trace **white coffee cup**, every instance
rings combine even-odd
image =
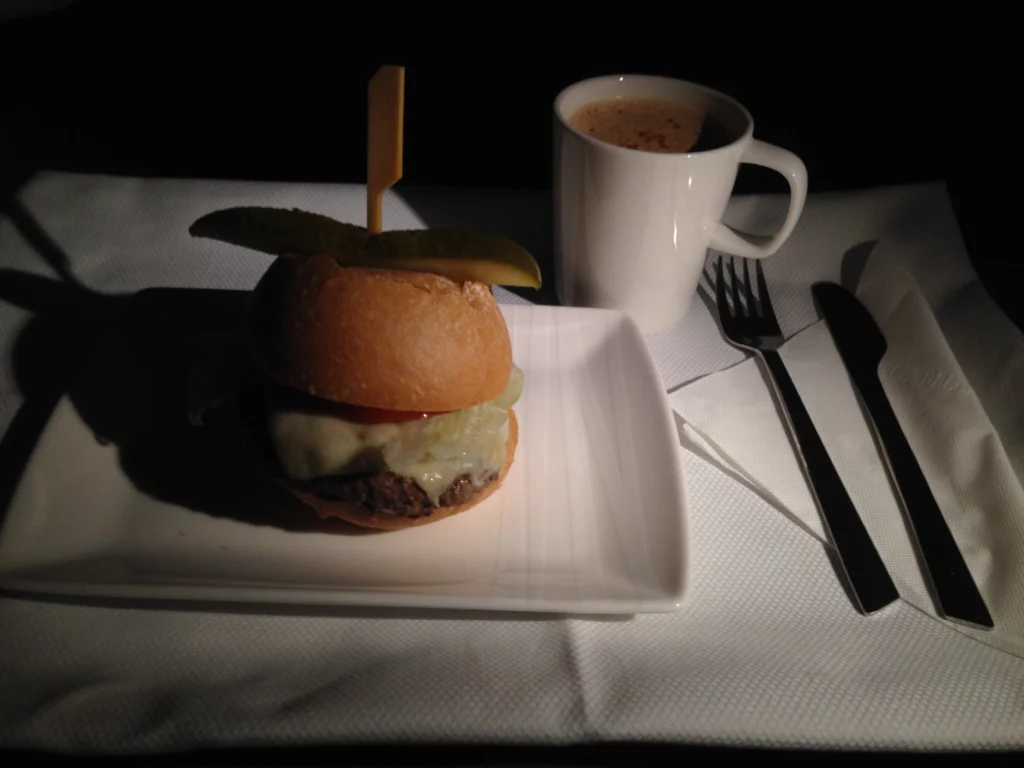
[[[805,164],[793,153],[753,138],[753,119],[747,110],[734,99],[704,86],[664,77],[631,75],[592,78],[569,86],[555,98],[554,171],[556,290],[561,304],[620,309],[631,315],[647,335],[671,328],[685,316],[699,281],[708,247],[744,257],[762,258],[773,254],[791,234],[803,210],[807,189]],[[708,150],[685,153],[660,153],[620,147],[599,140],[575,129],[569,122],[579,108],[596,100],[660,98],[684,101],[713,119],[723,131],[725,141]],[[742,234],[721,223],[741,162],[774,168],[787,179],[790,189],[789,209],[782,227],[770,238]]]

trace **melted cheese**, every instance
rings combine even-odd
[[[507,410],[489,403],[435,417],[402,423],[357,424],[326,414],[271,407],[268,413],[269,430],[284,471],[295,480],[308,480],[323,476],[360,472],[382,464],[392,471],[415,481],[433,502],[460,476],[468,475],[477,487],[503,466],[507,449],[508,427]]]

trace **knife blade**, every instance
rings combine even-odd
[[[941,614],[947,618],[986,629],[993,628],[994,622],[903,431],[882,385],[878,369],[887,348],[886,340],[871,314],[852,293],[838,284],[823,282],[812,285],[812,292],[823,314],[839,353],[869,416],[869,422],[881,447],[882,457],[909,523],[929,583]]]

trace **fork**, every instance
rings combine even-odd
[[[839,476],[803,403],[777,351],[784,341],[770,298],[760,261],[756,262],[757,299],[752,289],[748,259],[743,259],[744,302],[742,303],[733,256],[729,260],[732,307],[728,303],[724,275],[723,258],[719,255],[716,267],[716,301],[724,334],[732,345],[752,352],[759,358],[767,371],[777,401],[784,415],[784,422],[822,518],[827,536],[838,558],[840,573],[850,587],[856,608],[865,615],[870,615],[898,598],[898,592]]]

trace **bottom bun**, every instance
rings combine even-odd
[[[418,526],[442,520],[472,508],[490,496],[501,484],[512,465],[518,440],[518,425],[514,412],[509,410],[509,427],[505,462],[497,478],[483,487],[471,501],[459,505],[435,508],[430,514],[417,517],[409,517],[400,515],[366,511],[360,507],[348,503],[330,500],[309,492],[289,487],[290,491],[300,500],[314,509],[320,518],[338,518],[361,527],[392,531]]]

